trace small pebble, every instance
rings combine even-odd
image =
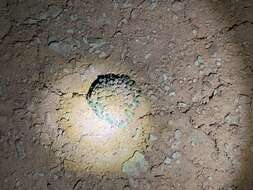
[[[164,87],[165,91],[169,91],[170,89],[170,87],[168,86],[166,86]]]
[[[149,54],[146,54],[144,58],[146,59],[146,60],[150,58],[151,54],[152,53],[147,53]]]
[[[175,139],[177,139],[177,140],[181,138],[182,137],[182,133],[178,128],[175,132]]]
[[[199,55],[198,54],[197,58],[194,63],[195,63],[196,66],[200,66],[200,65],[204,64],[204,62],[203,58]]]
[[[174,152],[171,157],[174,159],[177,159],[181,157],[181,153],[179,152]]]
[[[175,96],[177,94],[175,92],[171,92],[170,91],[169,96]]]
[[[172,159],[168,157],[167,156],[165,160],[164,161],[165,166],[166,165],[170,165],[172,161]]]
[[[156,135],[152,134],[149,135],[149,140],[152,141],[156,141],[158,139]]]
[[[179,108],[183,108],[187,107],[187,104],[183,102],[178,102],[178,104],[177,104]]]

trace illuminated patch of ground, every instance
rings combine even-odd
[[[56,113],[57,127],[63,130],[63,136],[58,138],[58,142],[53,145],[56,150],[58,156],[65,158],[64,163],[65,167],[80,172],[98,173],[105,172],[121,172],[124,163],[133,156],[136,151],[143,151],[146,145],[151,123],[149,116],[150,106],[138,87],[138,83],[133,80],[126,69],[115,64],[106,62],[107,63],[100,63],[92,64],[88,67],[80,67],[80,70],[60,79],[55,83],[53,88],[62,91],[57,104]],[[66,143],[72,149],[66,154],[63,150]],[[50,96],[44,100],[50,102]],[[49,106],[51,105],[45,102]],[[54,113],[48,113],[53,115]]]

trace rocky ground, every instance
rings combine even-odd
[[[253,190],[253,116],[252,109],[253,87],[253,4],[252,0],[205,0],[114,0],[110,1],[90,0],[0,0],[0,156],[0,182],[2,190],[44,190],[119,189],[154,190]],[[124,67],[128,69],[127,73],[135,78],[151,105],[149,116],[152,120],[152,128],[145,148],[139,150],[123,164],[121,173],[103,172],[94,174],[85,169],[81,172],[70,170],[65,163],[76,148],[65,144],[59,139],[64,137],[64,130],[58,125],[49,127],[49,121],[61,108],[61,98],[67,93],[59,86],[55,87],[55,81],[64,80],[75,73],[82,78],[88,68],[83,60],[107,64],[107,68]],[[46,97],[53,97],[50,103],[48,112],[39,112],[38,105],[44,104]],[[77,81],[69,81],[70,86]],[[68,91],[74,96],[76,92]]]

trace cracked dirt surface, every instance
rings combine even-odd
[[[114,0],[110,1],[72,0],[59,1],[49,0],[0,0],[0,159],[0,189],[9,190],[15,189],[20,190],[65,190],[97,189],[110,190],[115,189],[154,190],[249,190],[253,189],[253,116],[252,109],[253,87],[253,2],[249,0],[205,0]],[[93,173],[90,168],[81,167],[74,156],[79,150],[75,143],[69,143],[66,137],[68,114],[62,112],[65,105],[63,101],[66,96],[70,102],[86,95],[79,87],[91,72],[98,72],[94,62],[100,62],[106,65],[104,72],[123,67],[127,69],[127,73],[135,79],[150,103],[152,109],[144,116],[152,120],[152,126],[144,147],[133,151],[124,161],[121,171],[114,172],[109,170]],[[82,156],[96,162],[94,156],[97,150],[90,150]],[[41,111],[41,105],[48,108]]]

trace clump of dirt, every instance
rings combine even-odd
[[[99,75],[96,80],[92,83],[88,92],[86,98],[89,104],[98,117],[104,120],[113,126],[121,128],[127,127],[128,124],[133,121],[134,116],[136,110],[140,103],[140,94],[141,90],[136,87],[135,81],[131,80],[129,76],[125,75],[108,74],[104,75]],[[117,106],[116,111],[114,108]]]

